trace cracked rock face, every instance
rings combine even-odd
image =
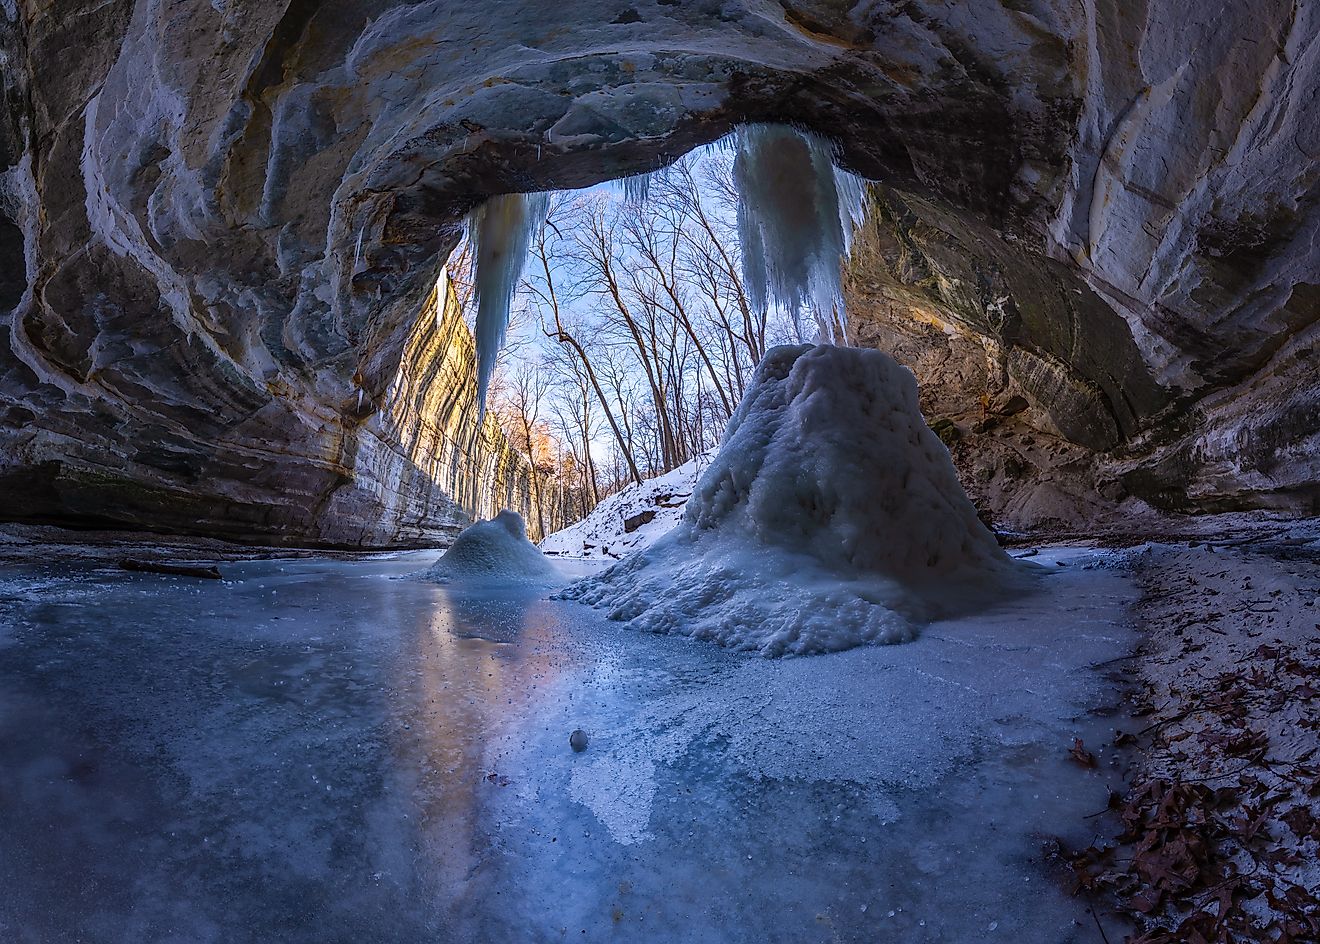
[[[947,323],[989,351],[991,384],[965,392],[1024,396],[1042,426],[1106,470],[1098,487],[1175,508],[1311,507],[1319,409],[1311,361],[1319,313],[1320,9],[1276,0],[1211,9],[1187,0],[1019,0],[970,4],[828,0],[567,0],[559,4],[378,0],[0,0],[0,515],[197,530],[236,537],[366,545],[406,541],[464,518],[461,483],[419,473],[382,418],[416,319],[467,210],[491,193],[581,186],[655,166],[748,120],[797,121],[837,141],[852,169],[879,181],[866,312],[877,340],[906,318]]]

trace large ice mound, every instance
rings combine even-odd
[[[426,579],[442,583],[461,581],[494,581],[546,585],[560,582],[559,573],[527,538],[523,518],[516,512],[504,509],[493,519],[477,522],[462,531],[444,555],[422,575]]]
[[[1024,586],[1025,570],[1001,550],[961,488],[947,450],[921,418],[914,376],[881,351],[805,345],[777,347],[766,354],[727,428],[720,450],[699,480],[679,526],[659,541],[607,570],[570,586],[560,596],[608,609],[610,617],[647,631],[688,635],[771,656],[835,651],[870,642],[896,642],[912,638],[917,624],[974,606]]]

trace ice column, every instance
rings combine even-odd
[[[734,175],[739,194],[738,221],[746,289],[753,304],[763,312],[772,302],[790,312],[801,333],[800,317],[804,308],[812,313],[822,340],[833,340],[836,326],[847,334],[839,266],[849,251],[854,227],[861,221],[864,211],[864,188],[861,179],[834,166],[832,145],[817,136],[787,125],[747,125],[736,130]]]
[[[509,194],[492,197],[473,211],[469,223],[469,234],[474,250],[474,278],[477,307],[475,324],[479,413],[484,415],[487,393],[498,355],[504,343],[513,296],[524,268],[532,239],[544,222],[548,206],[548,195],[544,193]]]

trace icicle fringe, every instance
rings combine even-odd
[[[664,180],[669,170],[668,165],[651,171],[622,178],[615,181],[615,185],[623,191],[625,203],[638,206],[644,205],[648,201],[652,186],[655,182]]]
[[[817,326],[816,340],[832,341],[838,336],[846,343],[847,322],[839,266],[850,251],[854,230],[864,217],[864,183],[859,177],[835,167],[833,146],[820,136],[787,125],[768,124],[740,126],[733,135],[735,183],[738,189],[738,225],[746,289],[751,303],[763,312],[773,303],[791,314],[800,337],[803,333],[801,319],[804,310],[811,314]]]

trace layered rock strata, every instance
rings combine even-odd
[[[660,164],[744,121],[795,121],[837,141],[851,168],[887,185],[891,210],[953,236],[948,253],[914,236],[933,273],[949,271],[972,295],[904,274],[880,280],[1004,349],[1008,376],[1073,449],[1114,458],[1112,489],[1170,508],[1315,507],[1320,397],[1312,380],[1320,294],[1320,8],[1287,0],[1207,6],[1182,0],[1009,0],[970,4],[820,0],[567,0],[553,9],[523,0],[476,4],[441,0],[0,0],[0,515],[190,530],[264,540],[380,543],[418,532],[425,494],[357,500],[390,476],[371,457],[409,451],[402,443],[372,446],[416,320],[468,209],[491,194],[588,185]],[[1007,347],[989,320],[1022,327]]]

